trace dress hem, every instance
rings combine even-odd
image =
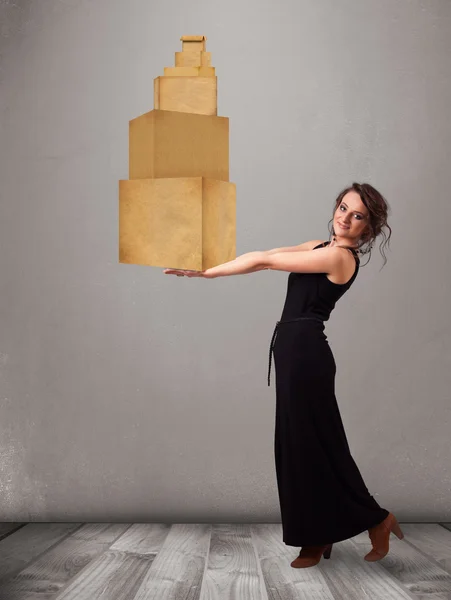
[[[372,523],[367,526],[363,527],[360,526],[345,535],[341,535],[340,537],[336,537],[327,541],[322,542],[317,540],[309,541],[301,543],[292,543],[285,540],[288,538],[283,537],[283,542],[287,545],[296,547],[307,546],[318,546],[331,544],[340,542],[351,538],[379,524],[386,519],[389,513],[386,509],[383,509],[386,513],[383,519],[378,518],[376,522]]]

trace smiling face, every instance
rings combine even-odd
[[[334,215],[333,224],[337,244],[352,245],[357,243],[369,222],[369,212],[365,205],[362,201],[359,194],[354,191],[349,191],[343,198],[336,210]]]

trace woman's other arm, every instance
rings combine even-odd
[[[316,245],[320,244],[323,240],[314,240],[303,243],[297,246],[271,249],[267,251],[255,251],[244,254],[231,261],[216,266],[206,270],[203,275],[207,278],[213,278],[234,275],[246,274],[256,272],[270,268],[268,265],[267,257],[285,252],[296,252],[313,249]]]

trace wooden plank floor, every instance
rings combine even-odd
[[[143,600],[147,599],[202,600],[399,600],[403,599],[451,600],[451,523],[400,523],[405,536],[401,541],[391,534],[389,554],[380,561],[369,563],[362,558],[372,548],[367,532],[334,545],[330,560],[323,558],[317,566],[301,569],[293,569],[290,564],[301,549],[287,546],[282,542],[281,524],[255,524],[249,525],[223,524],[173,524],[49,523],[0,523],[0,600]]]

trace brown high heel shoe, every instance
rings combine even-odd
[[[389,550],[389,543],[390,533],[393,532],[399,539],[403,539],[404,535],[394,515],[390,512],[386,519],[377,525],[369,529],[368,531],[372,544],[372,550],[363,558],[368,561],[377,561],[385,557]]]
[[[324,558],[329,559],[330,557],[333,544],[327,544],[329,545],[317,546],[306,546],[302,547],[298,557],[293,561],[291,562],[291,566],[295,568],[302,568],[314,566],[320,562],[322,554]]]

